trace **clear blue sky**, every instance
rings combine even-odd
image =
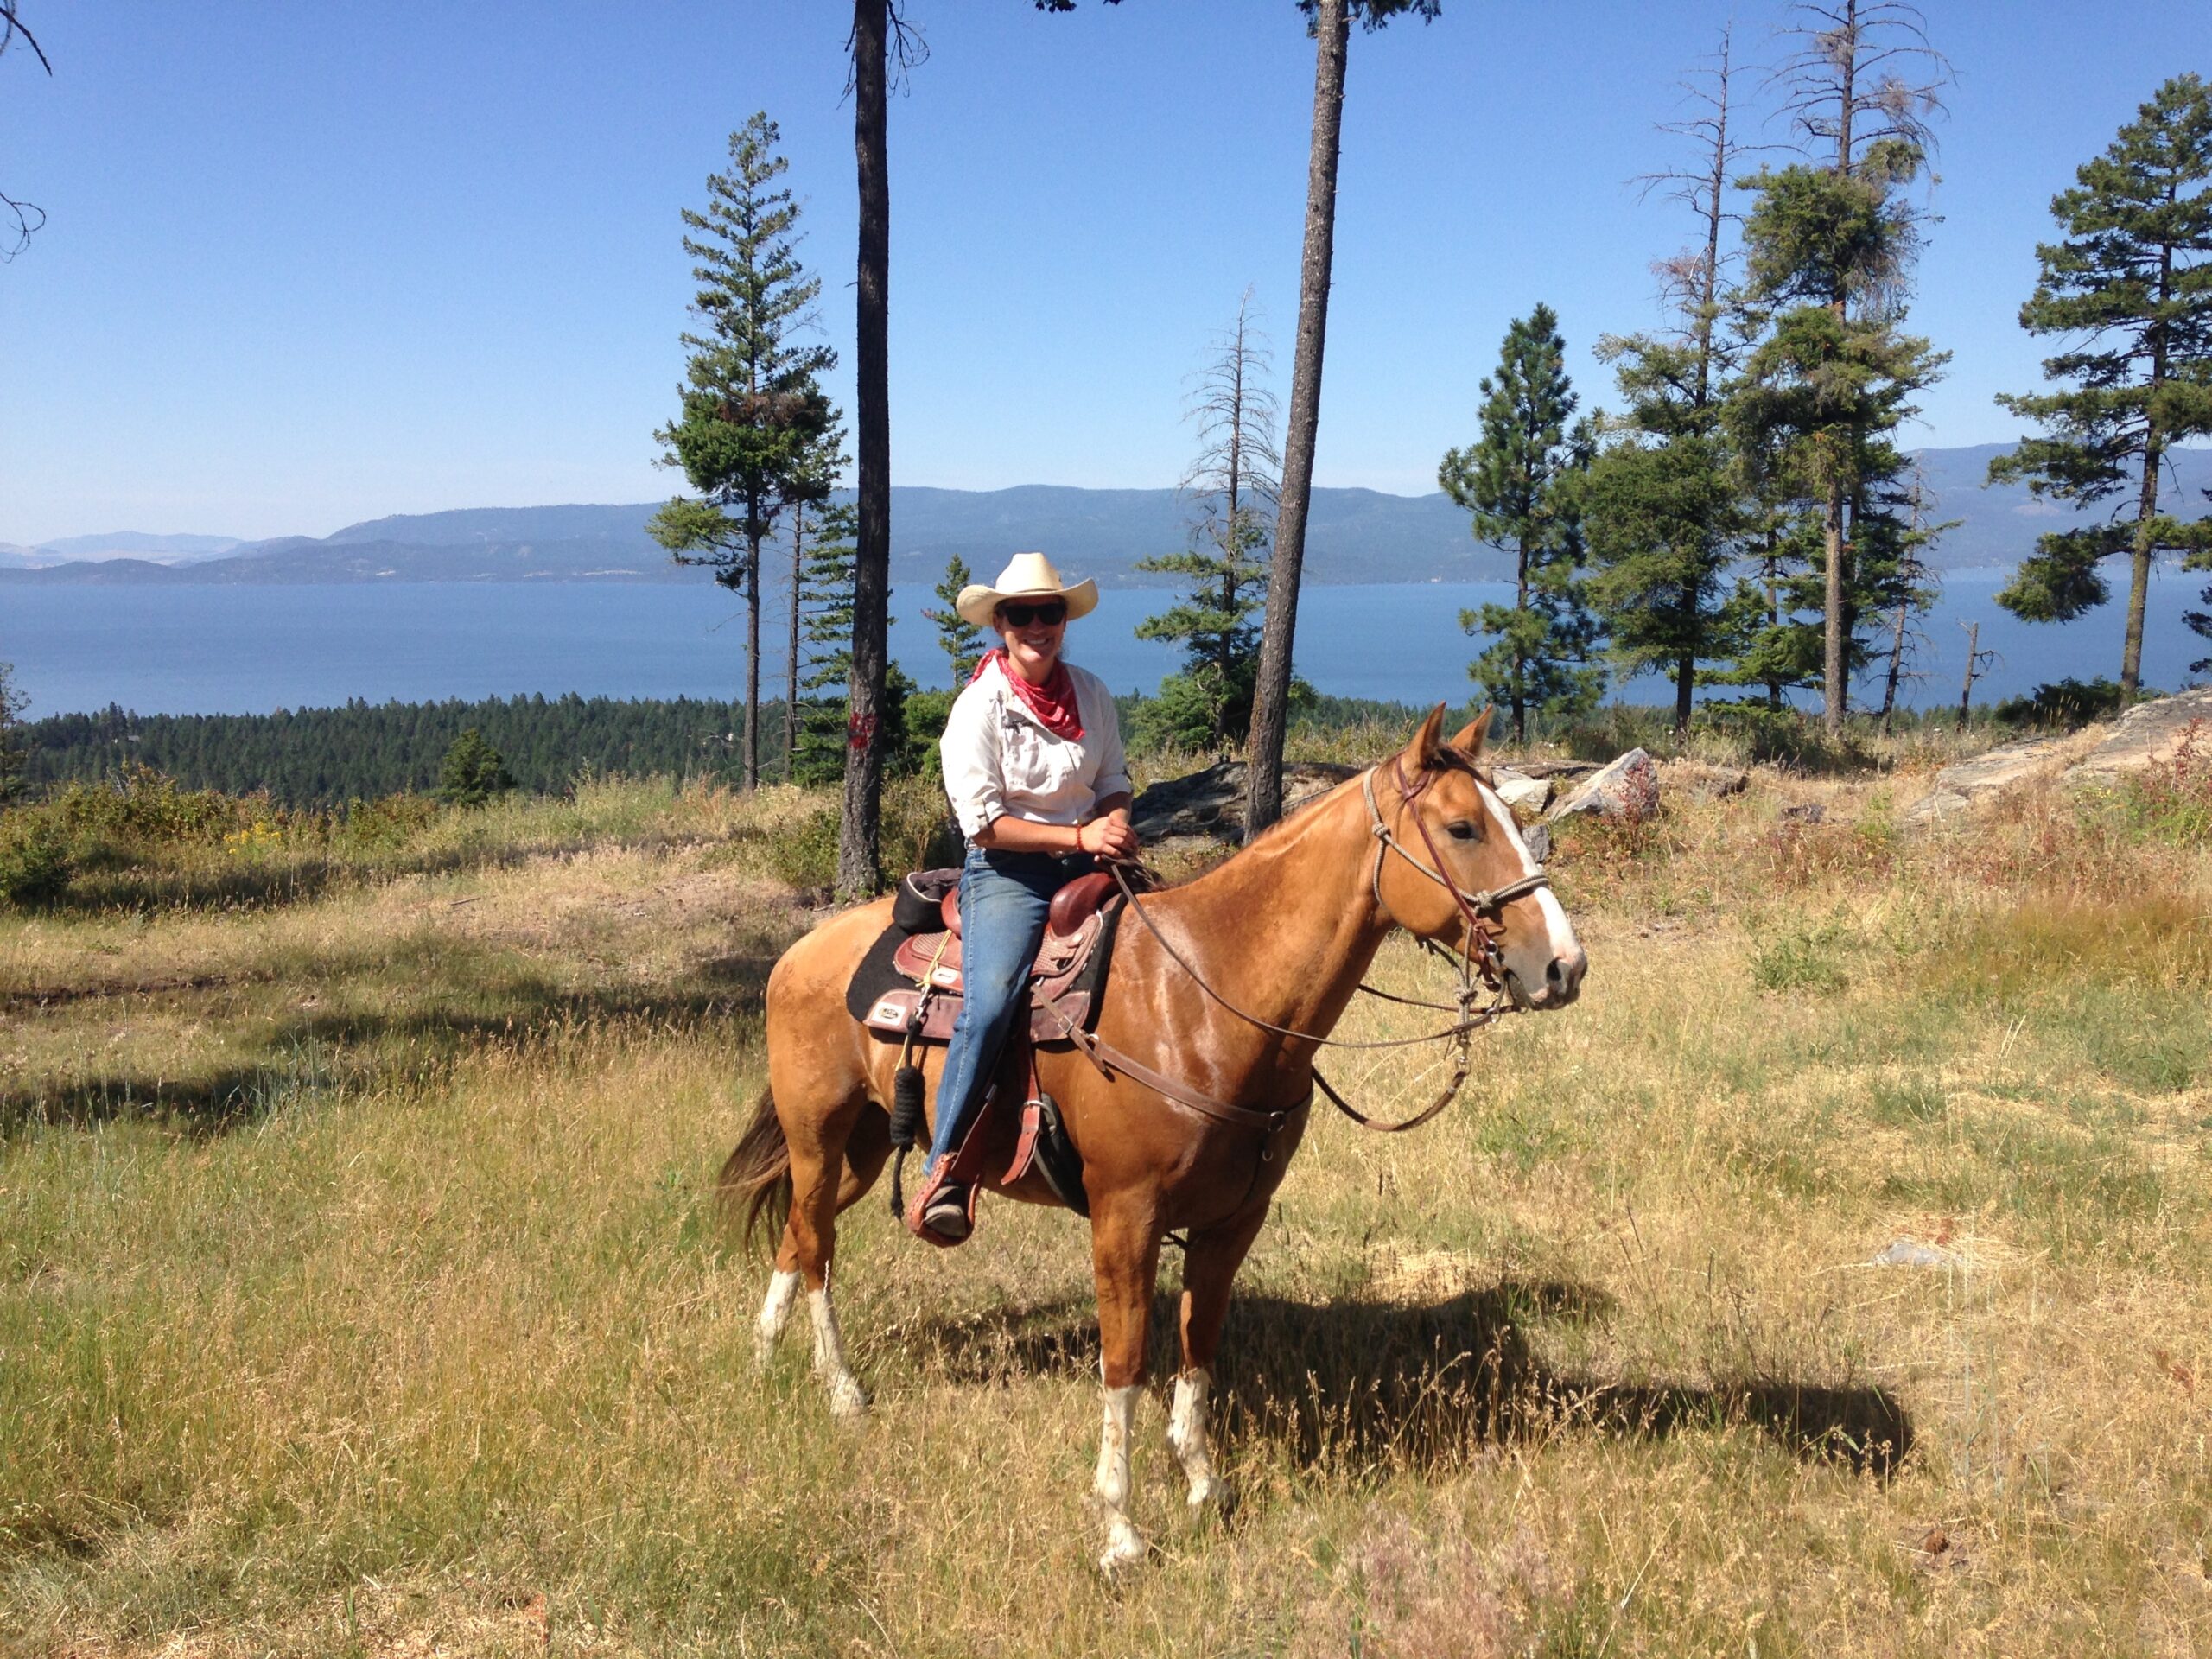
[[[242,535],[321,534],[359,518],[467,505],[652,499],[671,491],[649,435],[672,410],[689,286],[677,217],[752,111],[779,120],[824,284],[823,328],[849,360],[855,194],[843,41],[849,12],[831,0],[712,0],[711,3],[128,4],[22,0],[56,67],[50,81],[20,52],[0,62],[0,185],[44,207],[49,225],[0,277],[0,542],[125,528]],[[1166,486],[1183,461],[1182,381],[1249,282],[1269,313],[1287,392],[1313,60],[1292,0],[1139,0],[1046,17],[1022,0],[910,0],[931,53],[892,107],[893,474],[900,484]],[[1476,387],[1509,321],[1541,299],[1560,311],[1586,404],[1611,393],[1588,344],[1655,321],[1649,262],[1689,239],[1681,214],[1625,183],[1669,153],[1652,126],[1676,111],[1675,83],[1734,16],[1741,56],[1773,56],[1774,0],[1447,0],[1440,21],[1354,37],[1318,481],[1426,492],[1442,449],[1471,436]],[[2051,196],[2166,75],[2212,66],[2212,24],[2202,0],[2088,7],[2069,0],[1928,0],[1931,35],[1956,67],[1914,325],[1956,355],[1911,442],[1963,445],[2017,435],[1990,393],[2033,385],[2041,349],[2014,325]]]

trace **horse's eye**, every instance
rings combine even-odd
[[[1465,841],[1476,839],[1478,832],[1477,826],[1471,822],[1465,819],[1450,822],[1446,826],[1447,834],[1455,839]]]

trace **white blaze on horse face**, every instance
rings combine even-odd
[[[845,1419],[863,1414],[868,1403],[864,1391],[849,1368],[842,1346],[841,1333],[826,1286],[808,1294],[815,1335],[815,1370],[827,1385],[832,1414]]]
[[[1542,924],[1541,931],[1517,944],[1508,942],[1503,952],[1508,968],[1526,987],[1542,988],[1551,963],[1568,960],[1580,951],[1579,942],[1563,908],[1548,885],[1528,897],[1535,906]],[[1510,809],[1494,791],[1478,785],[1478,793],[1490,817],[1492,830],[1519,861],[1518,877],[1537,874],[1540,867],[1530,853]]]
[[[1120,1388],[1104,1387],[1101,1444],[1094,1484],[1095,1493],[1108,1515],[1109,1534],[1107,1548],[1100,1558],[1101,1569],[1109,1573],[1142,1562],[1146,1554],[1145,1541],[1125,1514],[1130,1491],[1130,1446],[1140,1386],[1134,1385]]]
[[[1168,1428],[1168,1438],[1189,1482],[1188,1503],[1194,1509],[1223,1497],[1222,1484],[1211,1468],[1209,1441],[1211,1374],[1201,1368],[1184,1374],[1177,1378]]]
[[[802,1276],[798,1270],[773,1272],[758,1320],[755,1335],[755,1357],[757,1365],[767,1365],[794,1306]]]

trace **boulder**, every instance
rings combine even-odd
[[[1499,766],[1492,774],[1496,791],[1519,823],[1527,824],[1539,817],[1553,796],[1553,785],[1548,778],[1531,776],[1515,768]]]
[[[2199,755],[2212,757],[2212,687],[2202,687],[2137,704],[2124,713],[2112,734],[2063,775],[2066,785],[2111,785],[2127,773],[2170,760],[2193,728],[2196,731],[2196,749]]]
[[[2012,742],[1937,772],[1931,791],[1908,807],[1901,817],[1906,825],[1925,825],[1957,815],[2018,784],[2050,770],[2069,741],[2063,736],[2048,735]]]
[[[1164,780],[1136,795],[1132,804],[1132,825],[1147,847],[1178,837],[1198,836],[1236,842],[1243,839],[1246,772],[1244,763],[1230,760],[1179,779]],[[1326,763],[1295,762],[1283,767],[1283,792],[1287,811],[1357,774],[1358,767]]]
[[[1578,813],[1592,813],[1634,823],[1656,814],[1660,802],[1660,782],[1657,766],[1650,755],[1639,747],[1625,753],[1594,773],[1549,810],[1546,820],[1551,823]]]
[[[1820,802],[1806,802],[1787,805],[1782,808],[1777,817],[1783,821],[1814,824],[1824,823],[1826,806]]]

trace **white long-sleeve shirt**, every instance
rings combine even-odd
[[[1103,681],[1079,666],[1066,663],[1084,734],[1081,740],[1068,740],[1049,731],[1007,683],[1003,665],[994,662],[956,698],[939,745],[946,789],[963,834],[971,839],[995,818],[1007,815],[1035,823],[1075,825],[1090,815],[1100,799],[1131,790],[1115,702]]]

